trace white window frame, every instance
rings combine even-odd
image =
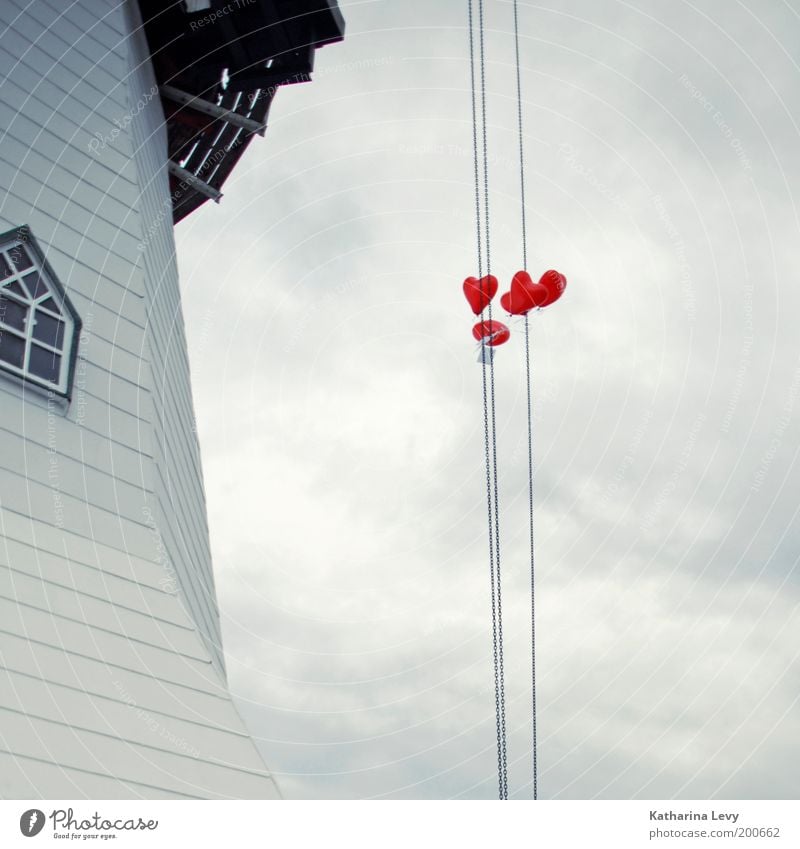
[[[0,370],[69,400],[71,393],[81,320],[27,225],[21,226],[0,235],[0,294],[6,300],[23,306],[27,310],[23,330],[6,321],[0,308],[0,332],[24,341],[24,352],[21,367],[0,357]],[[31,353],[35,349],[61,357],[57,381],[44,378],[30,369]],[[64,322],[60,348],[57,335],[55,344],[36,336],[37,315],[46,320]],[[36,294],[28,284],[33,273],[37,274],[45,289]],[[20,250],[29,266],[19,271],[12,259]],[[53,298],[50,306],[42,303],[49,298]],[[16,290],[8,289],[12,284],[16,284]]]

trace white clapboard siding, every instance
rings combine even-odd
[[[83,28],[79,25],[79,15],[72,21],[61,15],[57,27],[51,28],[53,9],[58,11],[59,2],[30,4],[24,0],[6,0],[24,13],[29,25],[28,30],[22,22],[19,31],[36,41],[43,28],[50,31],[44,48],[62,55],[68,50],[78,56],[83,56],[94,65],[99,65],[105,70],[119,79],[126,71],[126,53],[124,47],[124,36],[103,22],[86,15],[81,20]],[[94,38],[88,39],[83,37],[89,30]]]
[[[120,479],[107,467],[103,469],[95,468],[78,458],[74,459],[53,451],[49,446],[42,446],[13,434],[2,442],[10,448],[3,460],[5,469],[25,478],[47,479],[52,486],[57,486],[60,491],[102,508],[111,506],[122,514],[129,512],[124,505],[130,505],[131,515],[141,517],[141,505],[153,502],[154,495],[149,486],[132,484]],[[12,449],[19,445],[18,452]]]
[[[109,220],[116,214],[122,219],[127,200],[131,203],[136,195],[135,186],[106,166],[86,168],[83,175],[73,173],[68,164],[70,157],[63,156],[55,163],[16,139],[9,131],[4,137],[0,158],[18,172],[37,179],[46,179],[49,186],[61,195],[70,198],[79,193],[85,203]]]
[[[256,796],[269,777],[264,771],[257,771],[255,762],[247,767],[238,766],[221,751],[219,759],[205,758],[202,751],[198,758],[191,752],[179,753],[166,749],[163,738],[157,737],[152,747],[137,741],[126,740],[106,733],[25,715],[0,707],[0,748],[8,748],[11,744],[23,756],[46,759],[88,770],[116,772],[116,764],[125,763],[123,778],[143,783],[150,782],[166,785],[179,792],[212,798],[236,798],[233,787],[241,787],[241,795],[247,797]],[[207,750],[215,744],[198,736],[197,741]],[[164,726],[165,733],[172,734],[168,726]]]
[[[137,360],[149,365],[149,349],[145,346],[144,329],[129,318],[120,314],[117,309],[111,309],[99,302],[98,297],[88,298],[73,289],[72,302],[81,315],[84,321],[81,338],[80,353],[84,353],[84,348],[94,345],[95,339],[110,344],[117,350],[132,354]],[[68,268],[64,261],[64,270],[71,274],[83,274],[88,276],[90,272],[78,263],[72,263],[73,268]],[[97,295],[106,288],[101,278],[97,274]],[[99,354],[92,358],[95,363],[105,367],[106,360]],[[95,327],[95,316],[100,318]],[[51,252],[51,260],[56,253]]]
[[[64,112],[52,112],[49,107],[37,99],[26,94],[22,88],[12,84],[7,77],[3,84],[8,100],[0,104],[0,119],[4,126],[8,126],[13,135],[33,134],[33,141],[38,141],[43,134],[46,141],[89,153],[93,142],[97,139],[96,133],[108,134],[114,126],[110,121],[121,117],[119,112],[107,116],[110,123],[105,123],[96,113],[91,121],[81,124],[66,117]],[[122,141],[126,135],[121,133],[113,142],[102,149],[107,167],[127,171],[126,176],[131,179],[132,171],[126,148]],[[15,74],[13,66],[9,75]],[[115,110],[121,109],[115,105]]]
[[[83,655],[92,657],[126,667],[135,667],[141,663],[158,668],[171,661],[174,656],[179,657],[181,662],[174,671],[184,683],[195,678],[196,666],[211,665],[193,641],[187,641],[184,634],[168,632],[167,628],[153,622],[153,633],[150,639],[140,639],[126,634],[120,626],[109,628],[102,624],[87,623],[84,619],[55,611],[46,606],[39,607],[17,599],[0,598],[0,627],[16,633],[24,633],[28,638],[50,645],[66,645]]]
[[[199,453],[194,423],[192,395],[176,263],[174,238],[170,218],[162,213],[171,207],[166,158],[166,132],[160,102],[154,97],[131,124],[131,139],[142,192],[139,206],[142,218],[144,278],[153,381],[152,398],[158,434],[152,447],[160,474],[154,482],[161,504],[165,536],[177,537],[178,545],[172,548],[173,562],[187,600],[216,663],[223,665],[218,613],[210,600],[215,596]],[[131,109],[155,88],[156,82],[143,37],[130,40],[132,69],[129,91]],[[181,520],[176,523],[168,518],[179,515]]]
[[[60,648],[30,641],[23,637],[9,637],[4,642],[13,648],[13,658],[5,658],[6,652],[0,656],[5,667],[21,673],[33,674],[51,684],[76,689],[104,700],[121,701],[126,704],[132,703],[151,712],[180,716],[186,720],[208,725],[237,733],[241,732],[240,720],[225,690],[217,680],[216,690],[212,681],[188,674],[182,681],[168,680],[148,671],[131,669],[73,651],[66,652]]]
[[[24,515],[32,513],[57,526],[68,527],[77,533],[111,547],[117,547],[140,558],[147,558],[153,551],[152,535],[144,516],[147,505],[146,496],[101,506],[95,505],[82,498],[65,493],[56,479],[57,486],[32,480],[0,468],[0,491],[3,495],[1,504],[4,511]],[[127,515],[121,515],[120,510],[124,510]]]
[[[74,562],[64,563],[64,558],[35,548],[31,548],[13,540],[7,539],[0,550],[0,571],[7,569],[15,578],[9,581],[10,586],[18,586],[23,577],[34,579],[41,584],[72,591],[77,598],[99,599],[109,604],[131,609],[145,615],[183,627],[189,627],[185,617],[181,616],[174,603],[160,585],[152,586],[82,564]]]
[[[50,760],[26,757],[0,749],[0,798],[38,799],[42,797],[41,787],[61,787],[64,792],[59,794],[59,798],[95,800],[100,799],[109,800],[139,798],[146,799],[156,797],[164,799],[197,799],[203,796],[172,792],[153,785],[120,780],[112,775],[72,768],[68,770]]]
[[[9,0],[4,0],[4,21],[13,22],[12,32],[16,37],[4,45],[4,52],[8,53],[17,61],[39,69],[45,76],[59,79],[69,90],[80,86],[85,92],[109,103],[109,107],[125,108],[125,81],[114,76],[103,67],[104,61],[94,62],[78,49],[77,42],[67,46],[58,34],[57,23],[58,18],[71,16],[72,12],[50,8],[50,21],[44,20],[36,21]],[[102,50],[102,45],[90,30],[83,35],[86,42],[97,42],[97,49]],[[114,55],[112,51],[106,55],[105,62],[113,67]],[[27,30],[27,37],[22,37],[21,29]]]
[[[127,550],[105,545],[95,538],[83,536],[71,529],[59,528],[45,521],[43,517],[36,518],[4,509],[0,509],[0,544],[9,558],[6,539],[25,546],[30,550],[20,554],[25,557],[33,557],[35,551],[44,552],[62,558],[64,571],[68,573],[72,563],[78,563],[156,588],[173,585],[163,567],[153,529],[151,528],[152,547],[147,557],[137,557]],[[8,560],[8,565],[16,565],[16,560]]]
[[[148,351],[142,347],[139,355],[119,346],[117,336],[111,341],[104,339],[97,334],[90,334],[84,333],[83,337],[87,347],[90,343],[93,348],[91,362],[84,358],[86,365],[85,375],[89,375],[89,369],[96,370],[101,370],[117,378],[121,378],[128,383],[137,385],[140,389],[149,391],[149,381],[150,373]]]
[[[49,434],[52,428],[57,452],[65,450],[59,442],[60,435],[77,424],[81,432],[89,432],[143,454],[152,456],[151,447],[152,442],[150,421],[116,408],[107,401],[87,391],[82,376],[82,361],[78,361],[72,403],[68,406],[60,399],[50,399],[43,395],[34,387],[20,387],[16,379],[0,371],[0,402],[3,408],[0,414],[0,427],[21,434],[31,433],[31,439],[38,441],[43,430]]]
[[[74,152],[69,148],[65,148],[55,161],[42,155],[27,142],[19,140],[10,128],[4,133],[0,159],[22,172],[36,178],[45,179],[54,190],[67,197],[71,197],[80,191],[88,203],[102,204],[111,211],[133,203],[138,194],[134,183],[121,174],[114,171],[98,159],[83,166],[83,174],[78,170],[81,166],[80,159],[76,161]]]
[[[226,754],[227,763],[252,763],[252,745],[247,735],[207,723],[190,720],[178,715],[154,711],[136,702],[126,693],[113,699],[103,699],[79,689],[46,683],[28,674],[0,668],[0,707],[25,714],[27,705],[34,705],[37,716],[72,726],[81,727],[116,736],[126,741],[164,748],[175,753],[209,757],[209,751]],[[170,732],[162,735],[161,730]]]
[[[176,625],[165,619],[157,618],[149,611],[143,612],[122,604],[118,605],[93,595],[73,590],[61,584],[50,583],[23,573],[0,567],[0,602],[10,601],[19,606],[45,612],[61,620],[81,623],[88,618],[94,629],[127,638],[139,644],[164,648],[203,661],[203,655],[199,652],[194,627],[188,624]],[[125,588],[125,598],[133,593],[129,588]]]
[[[66,402],[0,371],[0,797],[17,798],[276,798],[279,794],[233,704],[226,685],[171,218],[166,161],[166,131],[136,1],[96,0],[75,4],[5,0],[0,11],[0,232],[28,224],[83,320],[72,397]]]
[[[149,434],[124,429],[124,424],[110,410],[109,421],[79,420],[77,427],[72,407],[77,407],[79,414],[85,409],[87,400],[80,390],[75,391],[71,407],[64,413],[66,402],[61,399],[53,402],[50,410],[43,408],[40,397],[29,390],[25,398],[29,414],[24,417],[0,416],[0,435],[8,433],[8,446],[23,439],[25,445],[46,446],[56,458],[64,457],[73,459],[148,491],[152,489],[151,459]],[[0,406],[14,396],[13,387],[0,380]],[[15,472],[19,461],[7,455],[0,459],[0,466]],[[19,419],[23,422],[22,427],[14,427]],[[57,486],[62,486],[63,479],[59,476]],[[0,492],[0,505],[4,495]]]
[[[74,22],[82,33],[89,35],[106,49],[115,49],[127,56],[125,45],[130,32],[128,19],[120,16],[118,5],[112,2],[76,4],[76,9],[70,9],[69,20]],[[61,0],[42,0],[41,6],[49,6],[51,13],[51,17],[44,20],[46,27],[52,19],[52,14],[54,10],[58,15],[57,19],[59,27],[64,18]],[[14,0],[19,4],[22,0]]]

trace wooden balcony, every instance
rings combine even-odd
[[[139,0],[167,124],[173,218],[176,223],[210,199],[219,201],[223,184],[254,135],[264,133],[272,99],[279,87],[311,81],[316,49],[344,39],[344,20],[335,0],[217,0],[173,3],[164,9],[163,0]]]

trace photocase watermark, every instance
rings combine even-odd
[[[534,424],[540,423],[543,419],[542,409],[559,397],[560,384],[549,375],[536,382],[534,403],[532,404],[531,419]],[[517,469],[524,460],[527,473],[527,465],[528,446],[527,441],[517,443],[510,457],[509,465]],[[528,477],[526,473],[525,481],[527,486]]]
[[[391,57],[381,57],[373,59],[366,59],[325,67],[314,72],[317,79],[324,78],[329,75],[354,70],[361,71],[393,64],[395,60]],[[272,99],[280,88],[285,85],[311,82],[312,78],[310,72],[296,72],[285,77],[279,81],[260,89],[250,103],[250,110],[259,102],[265,99]]]
[[[668,497],[675,491],[678,481],[688,467],[689,460],[695,447],[698,436],[707,418],[706,413],[700,413],[695,420],[680,454],[678,462],[657,496],[652,507],[648,512],[639,528],[643,531],[647,531],[653,528],[662,509]]]
[[[204,313],[199,325],[198,336],[194,354],[195,359],[199,359],[200,356],[205,353],[211,338],[213,332],[217,326],[217,310],[212,308],[207,308]]]
[[[27,227],[18,227],[15,233],[15,243],[10,249],[6,249],[8,254],[11,259],[14,266],[19,267],[21,261],[25,259],[24,255],[23,246],[29,243],[29,231]]]
[[[434,614],[429,617],[423,629],[424,634],[427,636],[439,635],[452,630],[454,628],[463,625],[463,615],[446,612],[440,612]]]
[[[88,363],[87,352],[91,339],[91,329],[94,318],[94,313],[87,313],[84,319],[79,338],[73,385],[73,394],[72,407],[75,417],[75,421],[78,426],[83,427],[85,422],[87,401],[86,386],[86,379]]]
[[[195,19],[190,22],[190,30],[195,31],[204,27],[212,25],[222,18],[235,11],[255,4],[259,0],[233,0],[227,4],[199,18]]]
[[[679,269],[679,278],[684,306],[689,322],[693,324],[696,319],[696,299],[692,282],[691,269],[687,259],[686,246],[684,241],[667,210],[660,195],[656,194],[651,197],[658,216],[664,227],[666,233],[672,244]]]
[[[150,223],[143,239],[137,245],[138,252],[144,252],[149,245],[153,236],[161,230],[161,225],[167,216],[172,217],[174,202],[183,196],[183,191],[176,191],[171,194],[167,200],[163,202],[159,211],[155,217]]]
[[[605,490],[600,500],[602,504],[606,504],[614,496],[618,493],[620,486],[626,478],[628,473],[634,462],[654,414],[652,408],[648,408],[637,426],[629,443],[625,454]]]
[[[728,141],[729,145],[736,154],[741,167],[748,172],[752,170],[752,164],[740,139],[735,135],[732,126],[728,124],[722,112],[718,110],[712,101],[692,82],[684,72],[680,78],[680,82],[690,94],[692,99],[698,102],[711,117],[714,123],[719,129],[721,135]]]
[[[96,154],[117,139],[121,133],[125,132],[136,116],[140,114],[157,94],[159,90],[157,85],[153,85],[148,92],[144,93],[133,107],[121,118],[116,118],[111,122],[116,126],[106,134],[95,131],[94,136],[88,143],[88,147],[91,152]]]
[[[174,734],[166,726],[147,711],[139,707],[121,682],[113,679],[113,685],[120,695],[120,700],[137,715],[137,718],[144,722],[151,731],[167,741],[178,750],[195,758],[199,758],[201,753],[197,748],[188,743],[185,739]]]
[[[99,839],[104,841],[117,838],[116,832],[149,830],[154,832],[158,827],[160,821],[152,819],[145,820],[140,817],[110,819],[102,817],[98,810],[88,817],[76,818],[74,808],[54,809],[46,816],[41,809],[29,809],[20,816],[20,832],[27,837],[35,837],[43,830],[47,819],[51,820],[53,838],[76,840]]]
[[[753,329],[753,294],[754,288],[752,284],[746,283],[744,287],[743,305],[744,309],[744,332],[741,353],[734,381],[734,386],[721,427],[721,433],[728,433],[745,385],[745,379],[750,368],[752,360],[752,348],[754,340]]]
[[[177,574],[164,544],[160,530],[151,510],[148,506],[144,504],[142,511],[146,525],[150,532],[155,549],[154,562],[161,566],[166,574],[159,579],[158,584],[162,591],[169,594],[177,594],[180,588],[178,583]]]
[[[137,245],[138,252],[144,252],[155,235],[160,232],[162,223],[169,217],[171,219],[175,203],[183,198],[187,190],[191,188],[186,182],[181,181],[177,187],[161,205],[159,211],[151,221],[141,240]],[[231,151],[225,148],[220,148],[206,158],[202,165],[195,174],[199,179],[207,171],[222,160]]]
[[[53,499],[54,519],[55,527],[64,528],[64,508],[60,482],[58,450],[57,445],[57,420],[63,418],[60,397],[51,391],[47,392],[47,434],[48,480]]]
[[[45,824],[45,814],[41,809],[27,809],[20,817],[20,830],[23,835],[27,837],[34,837],[40,833]]]
[[[558,148],[558,153],[562,160],[572,172],[579,175],[603,197],[623,212],[630,213],[630,207],[621,195],[605,184],[595,173],[592,168],[588,167],[580,160],[578,152],[572,145],[563,141]]]
[[[442,156],[472,158],[474,154],[473,148],[450,143],[446,144],[436,143],[417,143],[413,144],[401,143],[395,147],[396,153],[413,156]],[[487,160],[490,169],[499,166],[509,170],[517,170],[519,161],[500,156],[495,153],[488,153]]]
[[[775,424],[769,444],[762,457],[750,488],[753,493],[759,492],[781,446],[785,432],[791,420],[800,390],[800,366],[796,370],[780,415]]]
[[[315,73],[317,79],[332,74],[350,71],[362,71],[394,64],[395,60],[393,56],[382,56],[373,58],[366,58],[324,67]]]

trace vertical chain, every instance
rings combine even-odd
[[[504,671],[504,657],[502,611],[501,559],[499,519],[499,502],[496,435],[496,417],[494,361],[492,356],[489,367],[492,456],[494,527],[497,637],[498,677],[501,759],[501,798],[508,799]],[[491,275],[490,230],[490,211],[487,114],[486,103],[486,81],[484,0],[478,0],[479,28],[480,78],[484,206],[486,273]],[[487,308],[489,320],[492,320],[492,307],[490,301]]]
[[[525,186],[525,174],[523,128],[523,120],[521,82],[521,67],[520,58],[518,2],[514,0],[513,4],[514,20],[516,78],[517,94],[520,177],[521,216],[522,234],[523,269],[527,270],[527,240]]]
[[[498,643],[497,601],[495,583],[495,535],[493,531],[492,465],[490,451],[490,442],[494,443],[494,421],[490,435],[489,400],[487,388],[486,365],[487,353],[493,364],[493,353],[482,336],[481,344],[483,409],[489,554],[495,703],[498,770],[498,790],[500,800],[506,797],[504,773],[504,716],[501,707],[505,705],[502,697]],[[476,96],[474,46],[474,20],[472,0],[468,0],[471,93],[476,219],[478,278],[483,279],[481,214]],[[481,46],[482,41],[482,4],[481,0]],[[491,320],[491,303],[487,317]],[[487,263],[488,259],[488,230],[487,226]],[[494,390],[492,385],[492,407],[494,396]],[[483,62],[483,51],[481,47],[481,62]]]

